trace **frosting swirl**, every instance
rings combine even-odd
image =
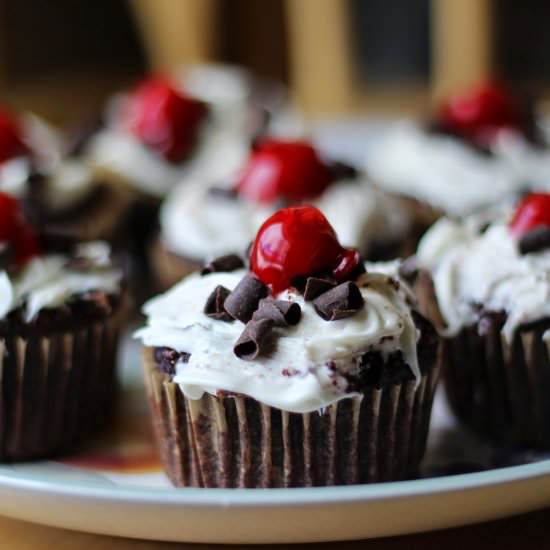
[[[356,280],[366,305],[354,316],[329,323],[319,317],[312,305],[291,289],[278,294],[275,298],[297,302],[302,310],[302,318],[297,325],[287,328],[278,340],[276,348],[271,354],[250,362],[239,359],[233,354],[233,346],[243,327],[238,321],[229,323],[211,319],[203,313],[204,302],[217,284],[233,290],[244,274],[245,270],[228,273],[212,273],[205,276],[191,275],[164,294],[148,302],[143,309],[148,318],[146,326],[135,334],[146,346],[170,348],[190,354],[188,362],[177,362],[174,380],[188,398],[199,399],[205,392],[215,394],[219,391],[239,392],[279,409],[300,413],[315,411],[354,394],[348,392],[346,378],[339,373],[345,371],[352,374],[358,370],[361,355],[370,350],[380,351],[384,357],[399,349],[417,378],[420,376],[416,352],[418,333],[411,315],[410,292],[406,286],[392,284],[388,278],[395,275],[398,263],[366,264],[369,271]]]
[[[32,258],[21,271],[13,275],[5,271],[0,271],[0,318],[4,318],[8,313],[19,306],[23,306],[25,321],[32,321],[42,309],[60,306],[74,296],[97,290],[111,294],[119,291],[123,273],[111,266],[108,244],[100,242],[91,242],[79,246],[77,250],[78,257],[85,261],[85,266],[80,268],[72,267],[65,255],[49,255]]]
[[[520,191],[526,185],[525,174],[520,171],[511,168],[510,161],[499,155],[484,155],[454,137],[439,135],[433,135],[412,123],[402,122],[388,132],[387,136],[381,140],[378,146],[373,145],[366,159],[366,166],[371,175],[384,190],[416,198],[449,215],[462,217],[486,206],[496,203]]]

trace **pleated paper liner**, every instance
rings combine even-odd
[[[125,304],[122,300],[106,319],[89,321],[75,320],[74,329],[40,335],[37,329],[25,337],[13,335],[0,340],[0,461],[18,461],[49,457],[70,450],[79,442],[105,424],[109,419],[113,410],[117,389],[115,368],[119,330],[124,316]]]
[[[502,333],[503,316],[498,314],[485,314],[477,324],[465,328],[457,336],[445,340],[443,344],[443,376],[449,401],[455,413],[470,428],[503,444],[545,450],[550,449],[550,363],[549,342],[544,335],[550,328],[550,318],[532,325],[520,327],[515,333],[511,342],[507,341]]]
[[[407,479],[415,476],[425,449],[432,402],[439,369],[437,362],[422,376],[419,387],[410,378],[400,383],[388,383],[385,387],[368,389],[360,396],[347,398],[319,412],[300,414],[284,412],[245,396],[218,397],[206,394],[199,400],[188,400],[178,386],[170,381],[170,377],[159,370],[151,347],[144,351],[146,383],[157,441],[165,470],[174,485],[181,487],[303,487],[348,484]]]
[[[169,251],[163,243],[160,237],[157,237],[151,245],[149,252],[149,261],[153,274],[154,284],[158,292],[164,292],[189,274],[202,268],[202,263],[195,260],[184,258]]]

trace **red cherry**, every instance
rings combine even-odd
[[[359,256],[356,250],[343,248],[339,243],[334,230],[320,210],[311,206],[297,206],[279,210],[264,222],[257,234],[251,253],[251,268],[261,281],[270,286],[275,293],[288,288],[297,276],[327,271],[332,273],[339,280],[350,274],[359,262]]]
[[[20,136],[21,131],[17,120],[7,111],[1,108],[0,109],[0,162],[4,162],[15,157],[26,153],[27,149]]]
[[[544,193],[530,193],[519,204],[510,223],[510,228],[515,237],[519,237],[537,226],[543,226],[550,227],[550,194]]]
[[[520,102],[502,85],[495,83],[487,83],[466,93],[452,97],[440,107],[439,120],[445,129],[477,144],[483,146],[489,146],[501,131],[525,132],[526,125]]]
[[[328,167],[321,159],[312,145],[303,141],[289,141],[274,139],[268,139],[260,142],[253,152],[243,172],[238,185],[238,192],[251,201],[260,202],[271,202],[277,199],[284,199],[292,201],[299,201],[321,194],[331,182],[332,176]]]
[[[24,217],[17,200],[8,194],[0,192],[0,242],[7,242],[13,246],[15,250],[15,260],[18,266],[22,266],[31,258],[41,253],[41,249],[38,238],[34,230]]]
[[[167,161],[176,163],[185,159],[190,153],[196,141],[200,124],[203,120],[207,112],[206,104],[179,91],[167,80],[160,78],[154,78],[142,82],[131,94],[122,114],[122,121],[137,138],[145,145],[162,155]]]

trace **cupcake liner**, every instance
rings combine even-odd
[[[0,341],[0,460],[4,462],[27,460],[55,455],[69,450],[78,442],[108,421],[114,408],[117,385],[115,372],[118,335],[124,309],[122,303],[108,318],[77,326],[74,330],[48,334],[33,333],[27,336],[9,335]]]
[[[485,314],[477,324],[465,328],[454,337],[444,340],[442,354],[443,378],[451,406],[459,418],[472,429],[501,443],[514,446],[529,447],[545,450],[550,449],[550,342],[543,337],[550,328],[550,318],[531,325],[519,327],[510,343],[502,335],[503,317],[498,314]]]
[[[164,245],[160,237],[155,239],[150,248],[149,253],[151,270],[153,271],[154,284],[159,292],[167,290],[186,276],[202,267],[202,263],[197,261],[181,257],[169,251]]]
[[[438,372],[437,363],[422,376],[418,388],[413,380],[389,384],[382,388],[369,388],[362,395],[344,399],[320,412],[297,414],[279,410],[242,395],[205,395],[199,400],[188,399],[168,375],[160,371],[151,348],[144,350],[145,377],[155,433],[165,471],[175,486],[183,487],[253,487],[257,488],[338,485],[407,479],[415,476],[425,449],[431,408]]]

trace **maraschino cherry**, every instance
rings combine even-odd
[[[269,285],[275,294],[291,286],[292,282],[296,277],[321,272],[328,272],[338,280],[343,280],[354,271],[360,260],[357,250],[344,248],[340,244],[333,228],[319,209],[311,206],[298,206],[281,209],[265,221],[258,232],[252,248],[250,260],[252,270],[263,283]]]
[[[0,242],[6,242],[13,246],[15,253],[15,261],[18,266],[22,266],[33,257],[41,254],[41,249],[38,238],[32,226],[28,223],[23,214],[17,200],[9,194],[0,192]]]
[[[238,192],[246,198],[254,202],[267,203],[280,199],[296,202],[316,196],[322,193],[332,181],[332,176],[329,168],[322,160],[313,146],[305,141],[291,141],[271,138],[263,140],[256,145],[238,183]]]
[[[439,113],[439,122],[444,129],[478,145],[486,147],[491,145],[499,134],[504,131],[511,131],[525,133],[526,125],[524,114],[520,102],[503,86],[495,82],[489,82],[460,95],[454,96],[441,105]]]
[[[18,121],[6,110],[0,107],[0,163],[26,153],[27,149],[21,138],[21,130]]]
[[[176,163],[185,159],[190,153],[196,141],[199,128],[208,110],[204,103],[177,90],[166,78],[151,78],[139,84],[129,97],[122,114],[122,121],[137,138],[145,145],[163,156],[167,161]]]
[[[544,226],[550,228],[550,194],[546,193],[530,193],[519,204],[510,223],[510,229],[513,235],[518,238],[538,226]]]

